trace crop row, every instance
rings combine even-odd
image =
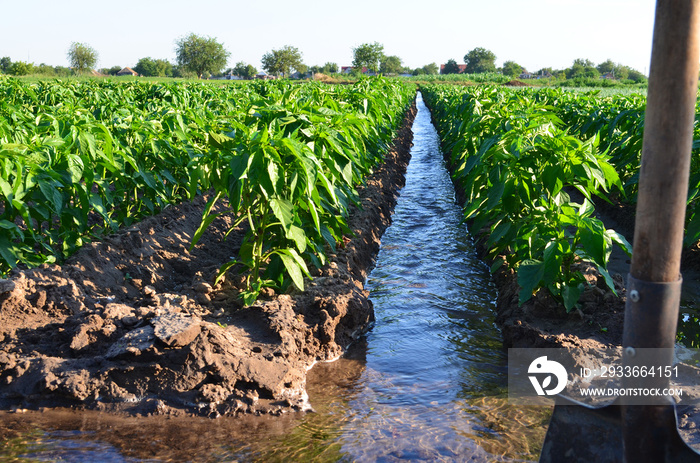
[[[1,79],[0,90],[0,274],[18,265],[33,266],[63,258],[87,241],[156,212],[167,206],[213,189],[214,193],[196,239],[214,218],[208,214],[214,201],[225,195],[229,200],[230,212],[250,226],[241,254],[235,261],[250,269],[248,302],[263,285],[284,287],[291,279],[300,287],[307,260],[319,266],[324,260],[324,242],[333,246],[345,231],[346,207],[356,199],[354,188],[381,159],[411,98],[411,87],[381,79],[365,80],[353,86],[337,87],[263,82],[232,86],[97,81],[75,82],[48,81],[29,84],[12,79]]]
[[[637,189],[642,150],[646,99],[643,95],[615,95],[603,97],[594,92],[584,94],[552,89],[527,89],[522,93],[552,108],[570,132],[583,139],[597,137],[599,141],[599,149],[606,152],[610,157],[610,163],[614,166],[620,177],[625,191],[619,195],[619,200],[631,204],[636,203]],[[691,167],[686,218],[685,246],[690,246],[698,242],[700,237],[700,126],[696,115],[691,162]]]
[[[494,270],[505,263],[517,271],[521,302],[527,301],[538,288],[546,288],[570,310],[574,308],[587,282],[574,263],[588,262],[597,268],[611,290],[615,291],[613,281],[607,269],[608,260],[614,243],[630,254],[631,246],[619,233],[605,228],[604,224],[594,216],[594,196],[606,200],[606,195],[612,190],[623,193],[623,185],[609,155],[600,149],[598,137],[582,140],[572,135],[553,107],[534,96],[501,88],[484,86],[462,88],[428,85],[421,88],[441,138],[442,149],[450,164],[454,179],[465,195],[465,218],[470,220],[476,233],[488,226],[488,239],[486,243],[490,257],[494,259]],[[571,195],[576,190],[582,198],[580,202],[572,200]]]

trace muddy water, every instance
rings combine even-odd
[[[495,294],[486,266],[478,261],[454,198],[454,191],[438,149],[438,140],[428,112],[419,96],[412,157],[391,226],[382,239],[382,250],[367,283],[376,310],[376,322],[371,332],[338,361],[316,365],[309,373],[308,390],[314,413],[269,417],[222,418],[217,420],[162,418],[123,419],[98,413],[34,412],[0,415],[0,459],[9,457],[37,461],[393,461],[536,461],[549,417],[549,409],[513,407],[506,403],[506,359],[492,314]]]

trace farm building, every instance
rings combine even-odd
[[[124,67],[123,69],[116,73],[118,74],[115,75],[120,76],[128,76],[126,75],[138,76],[139,74],[135,71],[132,69],[128,67]]]

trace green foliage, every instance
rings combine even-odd
[[[446,74],[431,75],[420,75],[409,78],[412,80],[417,80],[422,82],[439,83],[457,83],[461,84],[468,83],[493,83],[502,84],[511,80],[511,77],[498,73],[465,74]]]
[[[475,74],[479,73],[496,72],[495,62],[496,58],[495,54],[489,50],[481,47],[477,47],[469,52],[464,57],[464,61],[466,65],[465,73]]]
[[[515,62],[513,61],[506,61],[503,65],[503,74],[507,76],[515,78],[519,76],[523,71],[523,67]]]
[[[246,79],[252,79],[257,73],[257,69],[251,65],[243,62],[238,62],[232,70],[232,74]]]
[[[212,74],[220,72],[226,65],[230,54],[221,43],[217,42],[215,38],[199,36],[193,33],[177,40],[175,50],[178,64],[188,71],[195,73],[200,79],[207,74]]]
[[[430,63],[420,68],[416,68],[412,73],[414,76],[423,75],[437,75],[439,71],[439,69],[436,63]]]
[[[600,75],[599,71],[595,68],[593,63],[589,60],[585,59],[576,59],[573,64],[571,68],[567,69],[565,72],[567,79],[584,78],[596,78]]]
[[[202,128],[230,121],[238,112],[236,104],[246,100],[244,89],[230,88],[218,90],[210,86],[165,85],[101,80],[42,81],[30,84],[14,79],[3,79],[0,83],[0,211],[0,274],[17,265],[32,266],[61,259],[93,238],[157,212],[167,205],[191,198],[208,185],[207,170],[199,164],[207,140]]]
[[[614,292],[614,285],[607,271],[607,264],[613,244],[620,245],[628,254],[632,250],[624,238],[612,230],[606,230],[601,221],[594,217],[593,196],[606,200],[605,194],[611,189],[622,190],[622,184],[607,155],[599,151],[599,140],[595,136],[582,141],[569,134],[554,108],[523,92],[516,92],[494,87],[449,88],[442,86],[423,86],[422,90],[431,109],[442,139],[442,145],[450,160],[454,178],[466,194],[465,219],[470,220],[475,231],[487,227],[489,231],[486,243],[491,259],[503,255],[507,265],[517,271],[521,303],[527,301],[537,289],[544,288],[563,303],[567,311],[574,308],[587,281],[574,265],[578,262],[589,262],[597,268]],[[576,190],[584,200],[574,202],[569,194]],[[495,260],[494,269],[503,264],[504,260]]]
[[[353,61],[352,63],[353,67],[358,68],[366,67],[371,71],[375,73],[379,71],[380,64],[384,57],[384,49],[383,45],[377,42],[372,43],[365,43],[353,48]]]
[[[326,62],[322,68],[319,71],[325,74],[337,73],[339,71],[339,67],[337,63],[333,62]]]
[[[232,269],[245,272],[248,285],[243,298],[249,304],[266,285],[284,291],[291,285],[302,288],[310,267],[325,263],[325,252],[349,233],[345,220],[349,206],[358,199],[354,188],[381,161],[413,93],[410,85],[378,79],[364,80],[352,86],[333,87],[312,83],[302,86],[281,82],[255,82],[233,86],[217,86],[194,83],[159,83],[100,80],[27,83],[8,77],[0,83],[0,274],[18,265],[29,266],[60,260],[88,241],[160,211],[164,207],[215,189],[193,242],[193,246],[213,219],[212,206],[226,196],[235,224],[247,223],[249,228],[239,255],[221,269],[221,275]]]
[[[98,58],[98,53],[89,45],[85,43],[81,43],[73,42],[69,48],[67,54],[70,65],[77,73],[83,73],[90,70],[96,65]]]
[[[460,73],[460,69],[458,64],[457,63],[454,59],[449,59],[443,68],[441,73],[444,74],[458,74]]]
[[[386,75],[397,74],[401,73],[403,69],[402,60],[397,56],[384,56],[381,61],[380,68],[381,73]]]
[[[12,63],[7,71],[7,74],[15,76],[23,76],[31,74],[34,72],[34,67],[32,63],[26,63],[21,61],[17,61]]]
[[[639,172],[641,161],[646,98],[638,94],[603,97],[596,92],[579,94],[557,90],[542,90],[539,94],[539,98],[556,107],[558,114],[574,132],[584,137],[599,136],[601,148],[610,155],[610,161],[620,176],[624,189],[623,199],[633,204],[636,200]],[[686,212],[686,231],[684,245],[690,246],[698,242],[700,236],[700,126],[697,122],[700,116],[696,116],[688,196],[688,206]]]
[[[168,60],[162,59],[155,59],[148,57],[140,59],[137,64],[133,69],[142,76],[151,77],[172,77],[173,73],[173,65]]]
[[[335,88],[313,83],[300,87],[283,82],[259,82],[255,85],[260,96],[252,101],[244,119],[222,134],[210,134],[210,152],[206,164],[221,174],[212,180],[211,186],[217,193],[211,204],[226,196],[238,223],[247,222],[249,228],[238,256],[220,269],[220,277],[233,268],[243,269],[247,275],[244,302],[249,305],[265,286],[284,292],[291,283],[302,290],[304,278],[309,276],[309,265],[319,267],[325,263],[327,247],[333,249],[349,232],[346,222],[349,206],[358,200],[354,187],[379,163],[410,100],[410,86],[378,79],[365,79],[350,87]],[[196,237],[200,235],[213,218],[209,206]]]
[[[304,72],[301,52],[295,47],[287,45],[280,49],[269,52],[264,55],[261,60],[264,70],[270,74],[286,77],[293,71]]]
[[[115,75],[120,71],[121,71],[122,67],[120,66],[113,66],[110,68],[106,69],[102,69],[101,72],[105,74],[114,76]]]
[[[12,64],[11,58],[6,56],[7,57],[4,57],[0,58],[0,71],[3,73],[7,73],[7,72]]]

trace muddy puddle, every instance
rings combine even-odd
[[[488,268],[479,261],[454,198],[455,194],[438,148],[438,140],[428,112],[419,95],[411,161],[390,228],[386,231],[375,267],[367,281],[377,320],[369,333],[350,348],[346,355],[335,362],[315,364],[306,381],[312,413],[293,412],[280,416],[201,418],[150,417],[124,418],[98,412],[38,411],[3,412],[0,417],[0,460],[29,461],[111,461],[115,462],[178,461],[526,461],[537,460],[551,410],[545,407],[526,408],[507,405],[506,353],[494,321],[495,288],[490,281]]]

